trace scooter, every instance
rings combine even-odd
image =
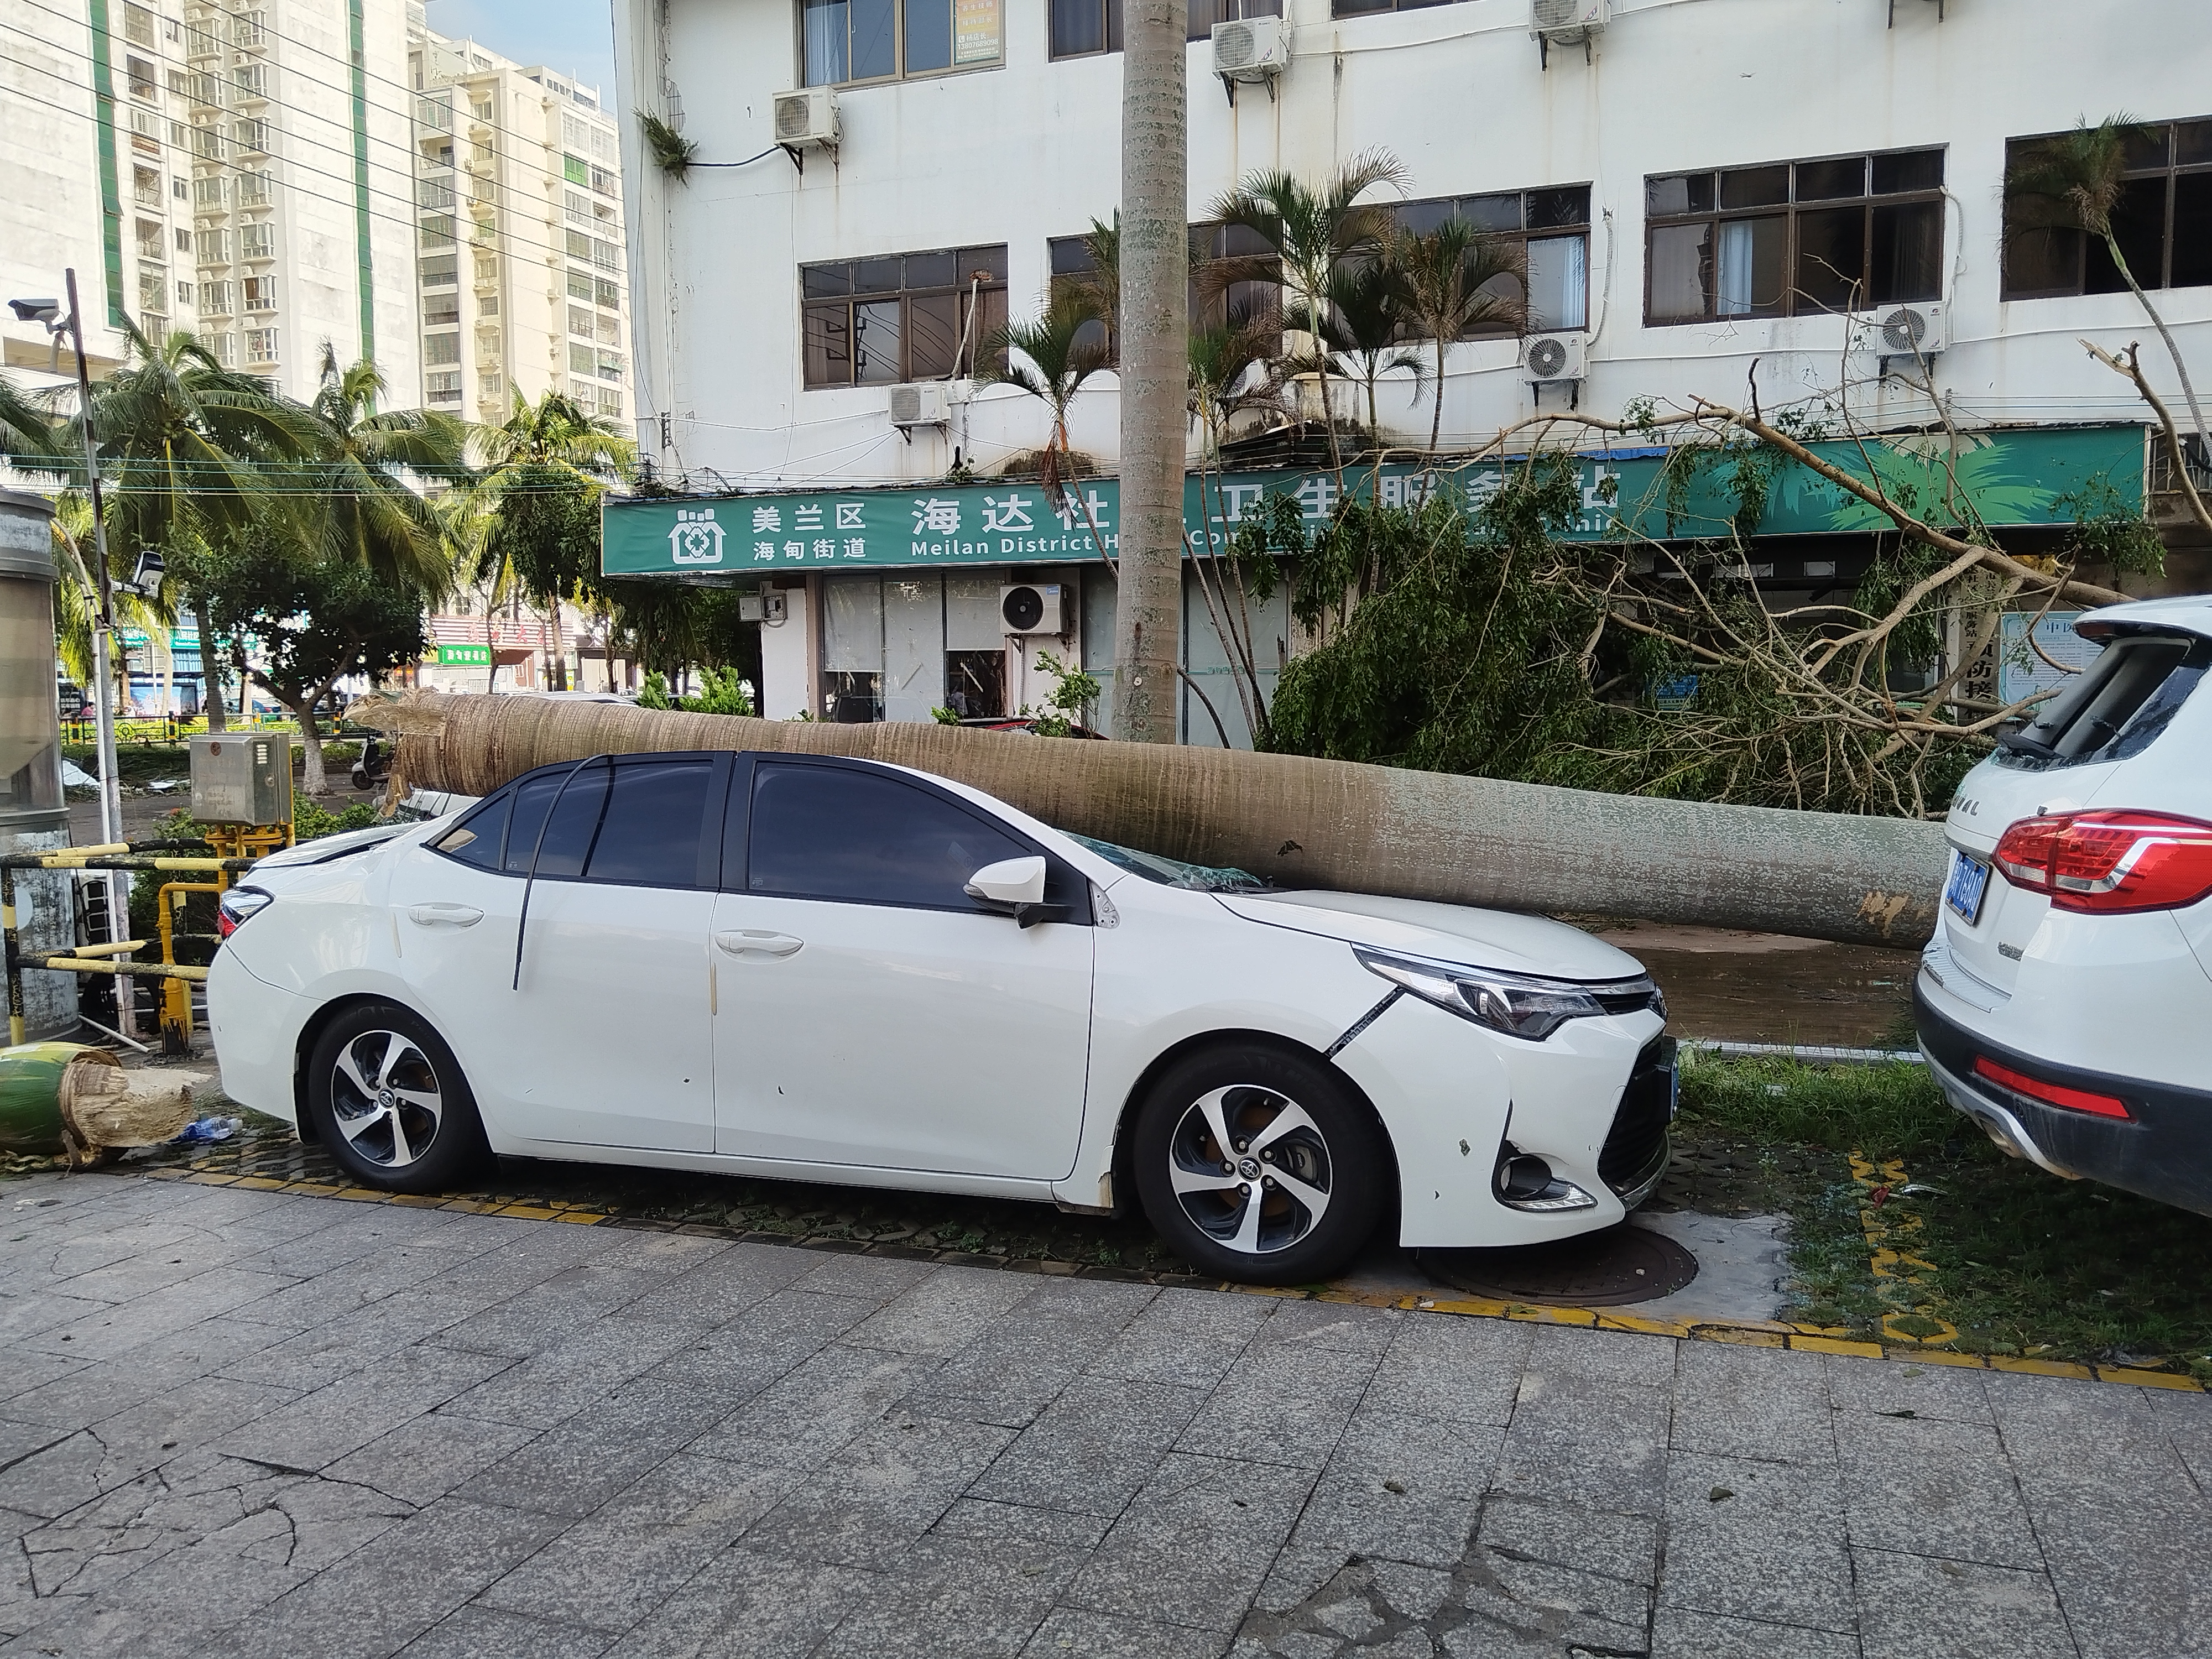
[[[351,768],[351,780],[355,788],[364,791],[384,786],[388,780],[392,762],[392,747],[380,736],[373,733],[363,738],[360,756]]]

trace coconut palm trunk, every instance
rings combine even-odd
[[[400,734],[394,776],[406,786],[480,795],[532,767],[601,754],[691,749],[790,750],[858,756],[915,768],[975,787],[1061,829],[1211,866],[1233,866],[1286,885],[1337,889],[1545,913],[1607,914],[1911,948],[1929,938],[1948,854],[1942,826],[1923,822],[1612,795],[1476,777],[1225,749],[1038,739],[916,723],[785,722],[601,703],[422,694],[356,705],[354,719]]]
[[[1125,9],[1121,148],[1122,196],[1119,257],[1121,516],[1111,730],[1121,739],[1148,744],[1176,741],[1180,629],[1188,275],[1186,0],[1133,0]]]

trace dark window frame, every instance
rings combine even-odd
[[[1859,313],[1890,304],[1939,302],[1944,295],[1944,255],[1949,235],[1948,198],[1941,170],[1948,167],[1947,145],[1851,152],[1645,176],[1643,325],[1649,328],[1692,326],[1781,317]],[[1856,306],[1840,307],[1818,301],[1797,286],[1801,218],[1846,212],[1855,205],[1862,208],[1860,297]],[[1717,261],[1719,230],[1723,225],[1775,218],[1784,221],[1779,303],[1723,313]],[[1937,207],[1934,291],[1929,294],[1878,300],[1874,297],[1874,265],[1878,237],[1875,215],[1885,209],[1929,206]],[[1662,230],[1701,225],[1710,228],[1705,312],[1698,316],[1656,316],[1653,310],[1656,237]],[[1872,170],[1881,161],[1936,156],[1940,176],[1933,186],[1875,191]],[[1865,186],[1857,194],[1800,196],[1801,172],[1856,161],[1865,165]],[[1724,205],[1729,180],[1776,171],[1785,173],[1783,194],[1777,199]],[[1651,206],[1655,186],[1677,179],[1705,184],[1706,207],[1662,212]]]
[[[538,870],[536,879],[593,886],[647,887],[673,890],[713,892],[721,886],[725,835],[717,815],[726,815],[733,768],[729,756],[700,751],[656,751],[617,757],[611,769],[593,764],[589,770],[611,770],[610,784],[618,787],[623,770],[650,763],[703,763],[709,770],[700,825],[699,860],[694,879],[689,883],[610,882],[588,874],[611,789],[602,795],[601,817],[574,874]],[[483,874],[523,881],[529,876],[528,868],[507,868],[508,840],[513,823],[513,806],[521,790],[544,778],[560,779],[578,769],[574,763],[557,763],[523,774],[483,799],[457,823],[423,844],[430,852]],[[481,864],[442,844],[453,834],[495,814],[498,819],[500,849],[492,865]]]
[[[935,0],[886,0],[892,9],[892,70],[887,73],[860,77],[814,80],[809,58],[806,0],[793,0],[794,56],[802,85],[857,88],[999,70],[1006,67],[1006,30],[1007,0],[1000,0],[998,51],[994,58],[967,63],[951,61],[942,66],[910,69],[908,64],[908,32],[906,15],[909,3],[933,3]],[[941,0],[947,11],[947,51],[957,52],[957,18],[955,0]],[[846,0],[848,31],[846,68],[852,66],[849,38],[850,3]]]
[[[1085,927],[1094,925],[1088,878],[1061,854],[1042,845],[1013,824],[924,777],[854,759],[787,753],[743,756],[745,811],[729,813],[733,826],[725,839],[723,890],[750,897],[1004,918],[1004,913],[977,902],[958,905],[764,890],[753,888],[750,856],[758,786],[764,770],[806,768],[854,773],[931,796],[1047,862],[1047,901],[1066,908],[1066,922]],[[733,823],[741,817],[744,821],[741,835]]]
[[[1056,296],[1063,283],[1096,273],[1096,263],[1090,252],[1088,234],[1047,239],[1047,264],[1049,294]],[[1078,333],[1078,343],[1103,343],[1106,367],[1118,368],[1118,337],[1103,319],[1086,325]]]
[[[1583,182],[1514,190],[1468,192],[1454,196],[1417,198],[1395,204],[1392,212],[1403,228],[1409,210],[1446,207],[1445,217],[1459,216],[1478,229],[1526,249],[1529,243],[1580,237],[1583,245],[1582,322],[1577,325],[1549,324],[1540,326],[1530,318],[1521,331],[1505,327],[1479,328],[1460,335],[1462,340],[1512,338],[1518,333],[1588,332],[1590,324],[1592,292],[1589,261],[1593,227],[1591,210],[1592,183]],[[1566,196],[1581,192],[1581,216],[1578,221],[1560,220],[1531,229],[1530,222],[1535,216],[1534,198]],[[1502,201],[1510,197],[1518,197],[1518,229],[1486,224],[1479,213],[1464,210],[1473,204]]]
[[[1238,326],[1260,316],[1271,303],[1279,309],[1282,285],[1279,276],[1279,260],[1257,234],[1240,226],[1230,226],[1218,222],[1201,222],[1188,226],[1194,267],[1188,289],[1189,328]],[[1276,280],[1237,283],[1217,292],[1206,293],[1200,279],[1200,270],[1206,263],[1234,257],[1274,258],[1278,275]],[[1276,289],[1272,296],[1256,290]],[[1251,290],[1243,294],[1239,303],[1238,290]]]
[[[830,390],[975,377],[985,343],[1007,320],[1007,247],[1002,243],[804,264],[798,270],[801,385],[805,390]],[[895,304],[898,308],[898,374],[888,379],[860,378],[860,354],[854,343],[866,324],[855,315],[857,307]],[[915,373],[915,302],[951,301],[955,338],[950,372]],[[834,362],[833,318],[842,311],[844,376],[817,376],[817,337],[825,341],[823,362]],[[954,281],[915,280],[912,262],[951,260]],[[973,284],[973,272],[988,263],[995,263],[995,280]],[[881,268],[895,263],[900,267],[896,286],[883,285]],[[969,325],[971,288],[977,322]]]
[[[1123,0],[1047,0],[1048,60],[1063,61],[1116,54],[1122,49]],[[1187,42],[1209,40],[1213,27],[1219,23],[1261,16],[1284,16],[1284,0],[1191,0],[1188,9]],[[1103,45],[1062,47],[1062,15],[1087,12],[1097,25],[1097,33]]]
[[[2021,223],[2027,205],[2008,198],[2004,200],[1999,299],[2008,301],[2128,291],[2115,272],[2113,284],[2093,289],[2087,285],[2093,258],[2109,267],[2109,255],[2100,249],[2093,254],[2090,238],[2076,222]],[[2163,198],[2159,267],[2154,281],[2130,258],[2130,268],[2147,292],[2212,285],[2212,270],[2207,270],[2205,282],[2172,281],[2184,180],[2212,175],[2212,116],[2142,124],[2142,131],[2160,132],[2165,159],[2161,163],[2132,166],[2127,170],[2127,191],[2156,179]],[[2071,283],[2057,286],[2032,286],[2014,282],[2014,252],[2027,235],[2057,232],[2073,239]],[[2011,180],[2023,155],[2031,147],[2067,136],[2063,133],[2044,133],[2007,139],[2005,149],[2005,179]],[[2201,186],[2208,220],[2199,240],[2212,240],[2212,183]],[[2198,159],[2182,160],[2183,145],[2193,142]]]
[[[1399,11],[1430,9],[1436,6],[1458,3],[1458,0],[1332,0],[1332,19],[1342,19]]]

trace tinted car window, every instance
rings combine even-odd
[[[701,843],[714,763],[704,759],[641,762],[620,764],[586,867],[586,880],[639,885],[691,887],[699,884]],[[570,794],[581,790],[586,779],[579,777]],[[563,800],[561,818],[567,817],[568,805]]]
[[[846,767],[764,763],[757,768],[750,821],[748,885],[756,893],[963,910],[984,909],[963,890],[975,870],[1000,860],[1031,855],[1034,850],[964,806],[900,779]]]
[[[539,878],[573,878],[580,876],[605,804],[610,769],[604,763],[588,765],[571,778],[572,767],[540,774],[523,780],[514,791],[514,804],[502,868],[509,874],[526,875],[533,870]],[[558,796],[558,805],[549,825],[545,815]]]
[[[2113,641],[2015,737],[2002,740],[2002,763],[2042,769],[2123,760],[2149,748],[2194,691],[2212,662],[2212,641],[2186,637],[2124,636]]]
[[[434,849],[469,865],[489,871],[499,868],[513,793],[505,790],[468,813],[460,822],[431,843]]]

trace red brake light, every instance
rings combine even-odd
[[[2012,1091],[2052,1105],[2107,1117],[2127,1118],[2130,1115],[2120,1099],[2040,1081],[2009,1069],[1984,1056],[1975,1057],[1974,1072]]]
[[[2081,912],[2113,914],[2186,907],[2212,896],[2212,824],[2151,812],[2108,809],[2023,819],[2007,829],[1993,855],[2000,872],[2014,885],[2048,895],[2054,908]]]

